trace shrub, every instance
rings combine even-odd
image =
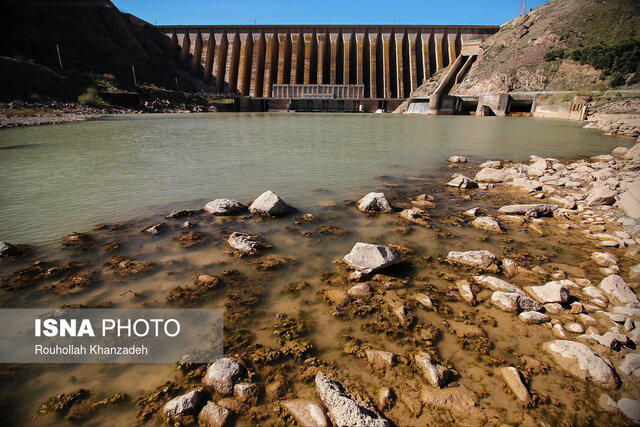
[[[561,59],[565,58],[566,50],[562,48],[556,48],[548,51],[544,56],[544,60],[547,61],[553,61],[557,59]]]
[[[623,74],[615,74],[611,80],[610,81],[610,86],[613,87],[622,86],[626,84],[626,80]]]
[[[88,105],[94,107],[103,107],[108,106],[108,103],[103,100],[98,93],[97,89],[94,87],[88,87],[84,93],[78,96],[78,100],[80,103]]]

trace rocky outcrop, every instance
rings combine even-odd
[[[210,365],[203,379],[204,384],[211,387],[218,392],[224,395],[229,395],[233,394],[234,386],[242,376],[244,373],[244,367],[235,360],[227,358],[222,358]]]
[[[287,203],[276,194],[270,190],[261,194],[258,198],[253,201],[249,207],[249,211],[254,215],[274,217],[285,215],[291,211],[292,209]]]
[[[566,340],[557,340],[543,344],[543,349],[551,355],[558,366],[570,374],[576,377],[593,383],[607,389],[615,389],[620,385],[620,381],[614,368],[586,345],[585,344]]]
[[[341,384],[332,380],[320,371],[315,378],[316,391],[326,407],[328,408],[331,419],[337,426],[389,427],[389,422],[385,419],[372,408],[368,408],[354,400]]]
[[[346,263],[355,269],[366,273],[370,273],[398,263],[399,259],[397,253],[392,247],[359,242],[355,244],[350,253],[343,258]]]

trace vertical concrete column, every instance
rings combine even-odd
[[[237,30],[232,36],[231,44],[228,50],[227,55],[226,73],[228,84],[228,92],[232,94],[237,90],[237,83],[239,63],[240,49],[241,42],[240,40],[240,36]]]
[[[251,67],[253,55],[253,39],[250,33],[243,32],[239,34],[240,40],[240,51],[238,61],[239,65],[238,72],[238,84],[237,86],[239,91],[242,96],[248,96],[251,77]]]
[[[295,31],[291,33],[291,71],[290,84],[297,84],[298,72],[298,62],[300,59],[298,54],[299,38],[299,32]]]
[[[362,85],[364,80],[363,75],[365,71],[364,68],[364,39],[365,35],[364,32],[356,32],[355,37],[356,43],[355,47],[357,51],[357,61],[355,65],[357,70],[356,71],[356,75],[357,77],[356,84]]]
[[[383,62],[383,97],[387,98],[391,98],[391,78],[390,57],[392,53],[390,52],[391,36],[391,32],[382,32],[381,35]]]
[[[410,91],[412,92],[416,90],[419,85],[418,80],[418,66],[419,50],[420,45],[418,37],[418,32],[412,31],[407,33],[409,50],[409,60],[410,64],[408,64],[410,72]]]
[[[318,33],[317,36],[317,84],[323,84],[323,73],[325,61],[325,51],[327,39],[326,34],[322,33]]]
[[[195,71],[198,71],[201,64],[202,56],[203,45],[203,41],[202,36],[199,30],[195,38],[195,43],[193,56],[192,67]]]
[[[423,80],[420,84],[421,84],[428,80],[435,71],[435,64],[431,63],[431,58],[435,52],[431,50],[431,47],[434,43],[433,36],[431,32],[426,33],[422,33],[420,34],[422,46],[422,64],[424,73]]]
[[[338,57],[337,59],[338,43],[338,39],[339,33],[335,32],[331,32],[329,35],[330,43],[330,72],[329,70],[330,76],[330,84],[336,84],[337,65]]]
[[[377,65],[378,61],[382,61],[382,58],[377,58],[377,51],[378,33],[368,33],[369,41],[369,58],[370,66],[368,71],[369,75],[370,93],[370,98],[378,98],[377,81]]]
[[[290,82],[291,62],[291,40],[288,32],[283,34],[278,34],[279,45],[278,68],[278,73],[277,84],[287,84]]]
[[[274,30],[274,33],[266,33],[265,36],[265,81],[263,89],[263,97],[271,97],[273,85],[276,81],[277,76],[278,54],[279,47],[278,42],[278,34]]]
[[[206,50],[205,55],[206,55],[204,72],[203,76],[203,80],[207,83],[211,79],[213,68],[215,53],[216,43],[215,36],[213,31],[211,31],[208,36],[206,44]]]
[[[176,54],[180,49],[179,43],[178,41],[178,37],[175,29],[174,29],[171,36],[171,40],[170,44],[172,51],[172,55],[176,55]]]
[[[459,34],[455,33],[457,34],[449,34],[447,35],[448,41],[448,52],[447,52],[449,59],[449,64],[451,64],[456,60],[458,53],[456,47],[457,38],[459,37]]]
[[[218,92],[220,93],[224,91],[225,76],[226,72],[226,67],[228,47],[228,39],[227,34],[225,30],[223,30],[222,33],[216,33],[216,41],[218,41],[218,37],[220,37],[219,43],[217,43],[220,47],[217,55],[214,62],[214,69],[216,73],[216,87]]]
[[[343,43],[343,77],[342,82],[346,85],[351,84],[350,79],[351,55],[351,43],[352,31],[348,30],[342,33]]]
[[[397,91],[396,96],[398,98],[404,98],[404,69],[405,65],[403,59],[403,46],[404,32],[400,31],[394,34],[395,40],[395,58],[396,72],[395,74]]]
[[[183,36],[183,40],[180,57],[182,61],[186,61],[188,57],[190,52],[191,42],[189,32],[185,30],[185,32]]]
[[[438,71],[444,68],[443,61],[443,34],[441,33],[434,34],[435,46],[435,53],[436,67],[435,71]]]
[[[265,40],[264,33],[262,32],[252,34],[252,39],[253,47],[251,67],[251,82],[249,91],[249,95],[253,97],[261,97],[263,92],[264,73],[265,53]]]
[[[312,52],[312,40],[315,36],[311,33],[304,33],[303,38],[304,36],[304,71],[303,84],[310,84],[311,78],[311,73],[316,72],[311,68],[312,58],[311,59]]]

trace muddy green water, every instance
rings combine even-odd
[[[95,121],[5,130],[0,132],[0,240],[37,244],[51,241],[71,231],[87,230],[97,223],[136,218],[168,208],[193,208],[217,197],[230,197],[247,202],[269,188],[297,207],[309,208],[327,199],[336,200],[357,198],[370,188],[372,178],[379,175],[428,173],[450,155],[461,154],[473,159],[497,158],[526,160],[530,154],[560,157],[610,152],[617,141],[580,128],[582,124],[565,121],[518,118],[428,117],[421,116],[333,114],[202,114],[109,116]]]

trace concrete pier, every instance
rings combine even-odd
[[[454,62],[461,53],[466,41],[483,40],[498,31],[498,26],[368,26],[364,25],[298,26],[158,26],[169,37],[168,48],[172,49],[187,63],[218,93],[259,98],[272,98],[273,84],[301,84],[364,85],[364,98],[391,99],[406,99],[420,85],[436,72]]]

